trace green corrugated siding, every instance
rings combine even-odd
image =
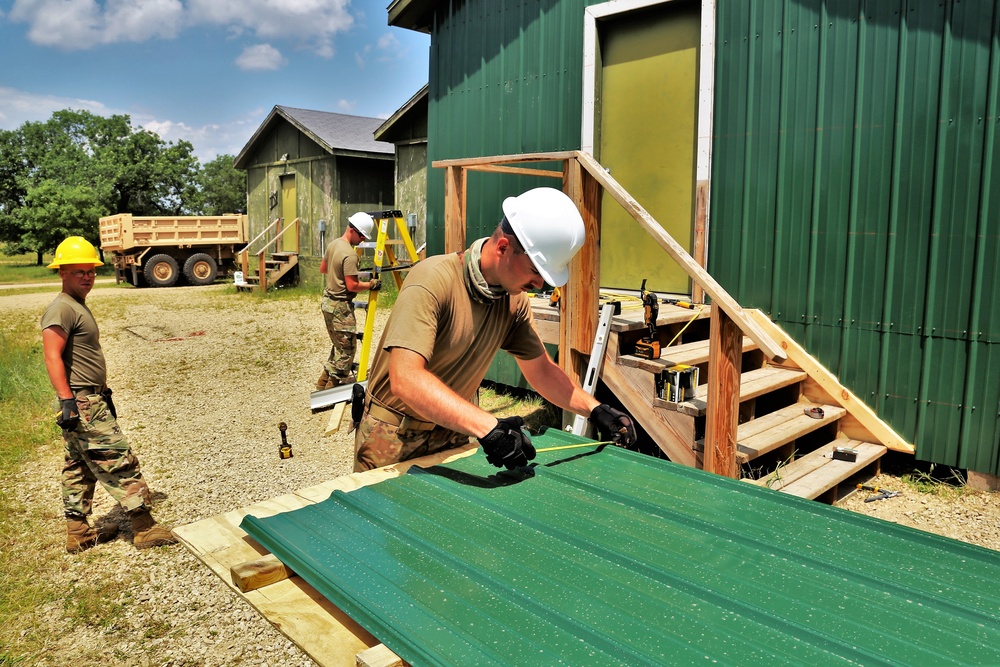
[[[480,452],[445,465],[410,469],[408,474],[347,493],[336,491],[325,501],[263,519],[247,514],[240,527],[410,665],[594,665],[917,665],[1000,664],[1000,560],[994,551],[608,446],[541,452],[529,467],[508,471],[491,467]],[[532,438],[539,449],[588,441],[552,428]]]
[[[995,295],[1000,288],[1000,218],[997,127],[1000,90],[1000,11],[993,0],[946,2],[847,0],[718,0],[709,271],[744,305],[765,310],[917,448],[917,458],[1000,475],[1000,397],[996,382],[1000,321]]]
[[[428,160],[577,149],[580,145],[582,92],[583,25],[584,7],[596,3],[583,0],[523,0],[500,2],[490,0],[443,3],[435,17],[430,57],[428,144]],[[554,179],[468,174],[468,240],[490,234],[499,221],[502,198],[539,185],[562,186]],[[427,231],[428,254],[441,253],[444,246],[444,172],[433,168],[428,173]]]

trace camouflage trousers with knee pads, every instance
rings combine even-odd
[[[342,384],[353,380],[353,365],[357,341],[356,324],[353,302],[334,299],[323,297],[321,306],[331,343],[331,349],[328,360],[324,364],[324,368],[336,384]]]
[[[62,491],[64,511],[67,518],[87,517],[91,512],[96,483],[100,483],[128,514],[141,509],[151,509],[152,503],[150,491],[142,476],[139,462],[102,396],[98,394],[78,394],[77,401],[81,421],[73,431],[63,430],[64,448],[64,464],[62,472]]]

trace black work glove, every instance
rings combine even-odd
[[[497,467],[505,467],[509,469],[527,465],[528,461],[536,457],[536,452],[527,433],[521,429],[524,423],[523,417],[518,416],[500,419],[494,428],[479,440],[489,463]]]
[[[111,388],[105,387],[101,394],[108,409],[114,419],[117,419],[117,413],[116,408],[112,399],[113,392]]]
[[[74,431],[79,424],[80,420],[78,405],[75,398],[69,398],[67,399],[59,399],[61,410],[56,417],[56,422],[63,430]]]
[[[369,291],[378,291],[381,286],[381,279],[377,278],[373,278],[370,282]]]
[[[626,447],[635,443],[637,439],[637,434],[633,420],[630,416],[605,404],[600,404],[592,410],[589,419],[597,428],[603,439],[612,441],[617,445]]]

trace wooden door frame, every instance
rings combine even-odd
[[[694,244],[692,256],[703,269],[707,266],[710,195],[712,117],[714,94],[715,0],[701,0],[701,35],[699,49],[699,81],[695,184],[696,188]],[[597,114],[602,68],[600,44],[598,38],[598,22],[621,17],[628,13],[670,3],[676,0],[616,0],[584,8],[583,95],[581,133],[581,150],[590,154],[600,161]],[[705,293],[697,283],[692,283],[693,301],[701,302]]]

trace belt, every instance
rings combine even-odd
[[[324,291],[324,297],[332,300],[350,303],[353,302],[354,296],[353,294],[346,298],[342,297],[334,296],[330,292]]]
[[[90,386],[83,386],[71,387],[71,390],[75,396],[84,393],[87,395],[102,394],[107,389],[107,385],[97,386],[92,385]]]
[[[369,403],[368,412],[371,416],[381,421],[397,426],[399,430],[407,430],[428,431],[434,429],[437,425],[431,422],[420,421],[391,409],[381,406],[373,401]]]

